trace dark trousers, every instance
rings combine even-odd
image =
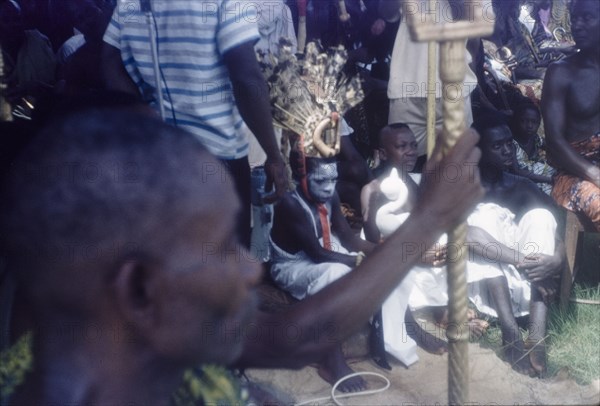
[[[238,218],[238,237],[241,244],[247,248],[250,248],[251,228],[251,184],[250,169],[248,157],[244,157],[233,160],[220,160],[228,170],[234,181],[234,185],[242,206]]]

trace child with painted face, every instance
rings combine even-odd
[[[357,265],[358,251],[369,253],[374,245],[362,240],[354,234],[342,214],[340,200],[335,189],[338,174],[335,159],[306,158],[301,154],[294,153],[290,160],[293,178],[297,186],[295,191],[289,192],[275,208],[270,242],[272,259],[271,276],[277,285],[288,292],[297,299],[301,300],[316,293],[350,271]],[[339,346],[320,362],[319,375],[332,384],[340,378],[352,372],[346,363]],[[365,388],[365,382],[360,378],[352,378],[341,385],[342,391],[356,391]]]

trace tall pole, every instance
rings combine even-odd
[[[436,117],[436,75],[437,73],[435,60],[436,52],[436,43],[431,40],[428,44],[428,57],[427,102],[427,116],[426,139],[427,157],[430,157],[435,145]]]
[[[493,32],[494,18],[490,0],[483,0],[472,2],[466,2],[463,15],[466,18],[447,24],[438,24],[420,21],[418,6],[414,0],[404,0],[403,11],[406,15],[412,39],[419,42],[435,41],[440,43],[440,56],[439,61],[443,100],[443,136],[444,148],[446,152],[454,146],[465,129],[465,117],[463,91],[463,84],[466,73],[466,59],[465,40],[473,37],[488,36]],[[446,332],[449,343],[448,384],[448,402],[452,405],[457,404],[461,405],[469,402],[468,346],[469,332],[467,326],[468,301],[467,296],[466,261],[467,257],[465,243],[467,226],[464,222],[449,232],[448,246],[458,250],[456,258],[448,261],[449,324]]]
[[[437,43],[434,41],[428,41],[428,67],[427,90],[427,116],[426,139],[427,157],[430,157],[435,145],[436,117],[436,77],[437,73],[436,66],[436,51]],[[429,8],[432,9],[434,0],[429,0]]]
[[[449,261],[448,268],[449,325],[446,332],[449,343],[448,397],[450,404],[465,404],[469,399],[468,348],[469,330],[464,328],[468,322],[467,315],[468,307],[467,290],[465,241],[467,228],[464,222],[449,232],[449,247],[458,247],[458,253],[455,260]],[[443,126],[443,138],[446,151],[453,147],[465,129],[464,112],[464,101],[462,97],[462,86],[466,73],[465,52],[464,41],[457,40],[453,41],[445,41],[440,44],[440,62],[440,77],[443,83],[442,88],[444,93],[443,112],[444,119]],[[459,94],[447,94],[454,89],[458,89]]]

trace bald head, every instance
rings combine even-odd
[[[381,129],[378,135],[378,139],[379,147],[383,148],[386,142],[389,142],[389,138],[395,136],[393,135],[397,133],[403,131],[411,131],[408,125],[404,123],[398,123],[393,123],[387,125]]]

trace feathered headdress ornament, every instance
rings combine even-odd
[[[259,53],[260,65],[269,87],[273,119],[275,125],[291,131],[299,136],[298,140],[305,156],[316,157],[331,157],[340,152],[339,120],[344,113],[362,101],[364,95],[358,76],[350,78],[343,73],[343,68],[347,58],[347,53],[343,46],[332,48],[326,53],[320,51],[318,45],[313,42],[307,44],[305,58],[299,62],[292,50],[291,42],[282,38],[279,43],[279,55]]]

